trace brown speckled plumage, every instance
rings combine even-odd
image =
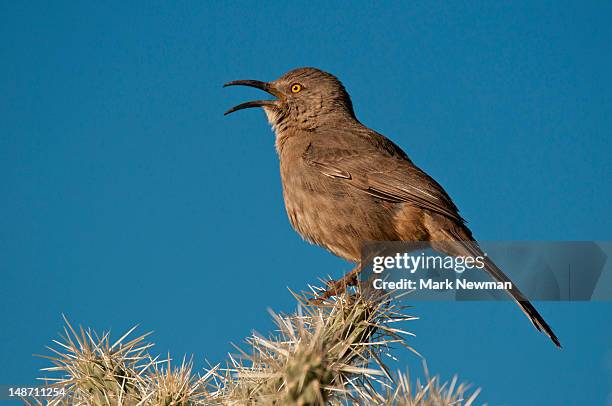
[[[244,85],[262,88],[278,99],[243,103],[225,114],[247,107],[263,107],[276,135],[276,147],[279,157],[284,200],[290,223],[302,237],[349,261],[359,264],[363,241],[427,241],[435,248],[452,255],[482,255],[481,251],[451,199],[439,184],[411,162],[407,155],[392,141],[363,125],[356,119],[350,98],[341,82],[333,75],[314,68],[300,68],[289,72],[273,82],[243,81],[230,82],[226,85]],[[533,306],[528,302],[516,287],[508,292],[538,329],[546,333],[557,346],[559,342],[551,329]],[[486,269],[496,281],[510,281],[492,261],[487,260]],[[460,242],[449,247],[444,241]],[[297,85],[301,89],[294,93],[291,89]]]

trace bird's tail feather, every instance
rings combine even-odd
[[[485,269],[493,279],[499,282],[511,282],[512,288],[506,291],[518,305],[526,316],[527,316],[538,331],[545,333],[557,347],[561,347],[560,342],[551,328],[537,310],[514,284],[497,266],[490,258],[486,257],[476,241],[470,240],[465,241],[450,235],[454,241],[451,245],[453,248],[442,249],[452,255],[468,255],[474,257],[480,256],[484,258]],[[466,251],[464,252],[451,252],[458,250]],[[456,247],[459,242],[459,249]]]

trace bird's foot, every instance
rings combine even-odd
[[[331,280],[326,283],[328,289],[316,297],[309,300],[307,304],[315,305],[319,305],[323,304],[326,300],[333,296],[337,296],[344,293],[349,286],[353,286],[357,285],[357,277],[361,267],[357,267],[348,273],[342,278],[340,280],[336,281]]]

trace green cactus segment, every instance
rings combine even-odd
[[[152,344],[145,342],[148,333],[128,340],[133,328],[112,344],[109,333],[98,335],[93,331],[80,328],[77,332],[67,320],[61,340],[54,340],[53,355],[46,356],[54,365],[43,370],[51,375],[43,378],[48,384],[64,388],[66,395],[53,399],[24,399],[29,405],[158,406],[188,406],[211,405],[243,406],[255,405],[302,406],[337,405],[426,406],[470,406],[478,394],[475,390],[468,399],[463,399],[469,388],[452,380],[450,385],[440,384],[437,377],[427,379],[426,383],[411,385],[407,375],[391,373],[383,361],[395,347],[402,345],[415,352],[406,341],[412,334],[398,327],[416,318],[405,314],[406,309],[385,297],[367,298],[354,290],[315,306],[308,303],[308,296],[294,294],[298,304],[296,313],[288,315],[272,314],[278,330],[266,339],[256,334],[245,340],[248,350],[238,349],[238,354],[230,354],[226,367],[214,366],[200,373],[194,373],[191,362],[184,359],[180,365],[171,365],[170,356],[162,359],[149,353]]]

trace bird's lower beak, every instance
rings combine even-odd
[[[280,97],[281,93],[276,90],[273,86],[266,82],[259,81],[255,80],[236,80],[224,84],[223,87],[234,86],[245,86],[254,87],[265,91],[273,96]],[[234,107],[225,112],[224,115],[227,115],[233,112],[243,109],[257,107],[271,106],[276,106],[278,100],[257,100],[255,101],[245,102]]]

